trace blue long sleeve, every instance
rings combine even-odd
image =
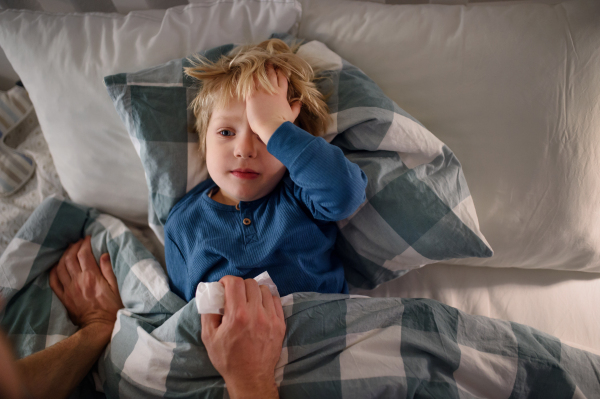
[[[304,202],[316,219],[332,221],[338,221],[346,218],[352,214],[366,199],[365,191],[368,181],[367,177],[360,167],[347,159],[340,148],[330,144],[322,138],[313,136],[290,122],[284,122],[274,133],[267,144],[267,150],[281,162],[285,165],[289,172],[291,180],[295,183],[294,194],[297,198]]]
[[[186,282],[187,274],[179,273],[174,273],[173,275],[169,274],[169,281],[170,289],[179,296],[183,298],[190,298],[194,296],[196,292],[189,292],[191,287]],[[165,237],[165,261],[167,265],[181,265],[185,266],[186,262],[180,250],[175,242],[171,238],[167,231]],[[180,289],[183,289],[188,292],[184,292]]]

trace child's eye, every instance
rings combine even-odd
[[[229,130],[225,129],[220,131],[219,130],[218,134],[226,137],[231,137],[234,133]],[[231,133],[231,135],[227,134],[223,134],[221,133],[226,132]]]

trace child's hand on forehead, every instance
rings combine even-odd
[[[293,123],[299,115],[301,107],[301,103],[297,101],[290,105],[287,100],[288,84],[287,78],[280,70],[276,70],[270,62],[266,67],[268,77],[271,83],[275,88],[277,92],[273,94],[268,93],[265,88],[259,86],[257,76],[253,77],[256,89],[254,93],[246,98],[246,110],[248,122],[252,130],[257,134],[266,145],[268,141],[277,128],[283,123],[288,121]]]

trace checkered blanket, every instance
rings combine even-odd
[[[521,324],[469,315],[435,301],[424,299],[373,298],[335,294],[297,293],[283,298],[287,329],[280,360],[274,373],[282,398],[373,398],[377,397],[490,398],[600,398],[600,357],[565,345],[556,338]],[[200,337],[201,327],[195,301],[186,303],[169,290],[167,278],[159,264],[120,220],[55,196],[46,199],[20,230],[0,259],[0,295],[9,302],[0,316],[2,325],[15,345],[18,356],[22,357],[43,349],[74,333],[77,328],[70,322],[65,309],[48,286],[48,271],[59,259],[68,244],[92,234],[92,248],[97,261],[102,253],[109,252],[125,308],[119,311],[111,342],[99,360],[97,370],[85,380],[79,392],[89,392],[96,387],[111,398],[196,397],[227,397],[224,382],[210,362]]]

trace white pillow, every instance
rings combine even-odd
[[[477,211],[481,230],[495,251],[494,257],[462,259],[446,263],[502,267],[568,269],[600,272],[600,1],[566,1],[557,5],[526,3],[484,3],[465,6],[443,5],[390,5],[362,2],[301,0],[303,11],[298,37],[320,41],[371,77],[393,101],[420,121],[453,151],[461,162]]]
[[[0,45],[27,89],[35,108],[62,184],[73,201],[136,223],[147,224],[148,191],[141,162],[104,86],[104,76],[122,72],[133,72],[205,49],[228,43],[241,43],[265,40],[274,32],[294,32],[301,14],[300,5],[293,0],[207,2],[161,10],[136,11],[127,15],[95,13],[80,14],[76,13],[66,14],[11,10],[0,13]]]

